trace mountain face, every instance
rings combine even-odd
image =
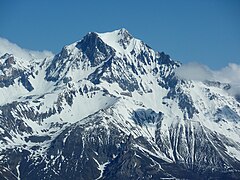
[[[206,81],[206,82],[183,80],[177,77],[173,71],[182,65],[171,59],[169,55],[155,51],[139,39],[134,38],[127,30],[121,29],[112,32],[104,33],[89,33],[81,40],[64,47],[60,53],[52,57],[30,59],[23,59],[17,54],[5,54],[0,59],[0,179],[54,179],[58,180],[75,179],[198,179],[240,179],[240,101],[228,93],[231,86],[220,82]]]

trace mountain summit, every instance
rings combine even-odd
[[[165,179],[238,179],[240,175],[240,104],[228,91],[232,86],[220,82],[208,81],[204,82],[198,81],[183,80],[177,77],[174,71],[182,65],[163,52],[156,52],[141,40],[134,38],[125,28],[111,32],[103,33],[90,32],[80,40],[74,43],[63,47],[61,51],[53,57],[49,56],[43,58],[29,59],[23,59],[14,54],[5,54],[0,59],[0,179],[7,179]]]

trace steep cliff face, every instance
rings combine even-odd
[[[180,67],[180,63],[173,60],[164,53],[156,52],[143,42],[135,38],[125,29],[121,29],[107,33],[89,33],[81,40],[64,47],[60,53],[51,58],[27,60],[22,64],[20,59],[15,55],[6,54],[0,58],[0,90],[1,94],[0,111],[0,178],[5,179],[131,179],[158,179],[162,178],[205,179],[212,178],[227,179],[238,179],[240,175],[240,101],[228,93],[230,86],[219,82],[212,82],[188,81],[180,79],[175,75],[174,70]]]

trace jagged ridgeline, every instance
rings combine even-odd
[[[33,179],[37,180],[50,179],[62,180],[97,179],[220,179],[240,179],[240,105],[239,100],[229,94],[230,85],[219,82],[206,82],[183,80],[175,75],[174,70],[182,65],[178,62],[173,60],[165,53],[155,51],[141,40],[134,38],[125,28],[111,32],[105,33],[90,32],[81,40],[66,46],[57,55],[40,58],[24,58],[19,54],[5,54],[0,59],[0,179],[18,180]]]

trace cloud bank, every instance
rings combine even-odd
[[[12,54],[17,57],[20,58],[28,60],[33,59],[44,59],[44,58],[53,56],[53,53],[49,51],[43,50],[45,51],[35,51],[24,49],[13,43],[4,38],[1,38],[0,36],[0,56],[4,55],[6,53]]]
[[[191,63],[183,65],[182,66],[174,71],[179,78],[187,80],[206,81],[206,80],[213,81],[217,81],[223,83],[227,83],[231,85],[231,89],[229,89],[229,92],[233,95],[240,95],[240,64],[229,63],[227,66],[221,69],[217,70],[213,70],[206,66],[198,63]]]

